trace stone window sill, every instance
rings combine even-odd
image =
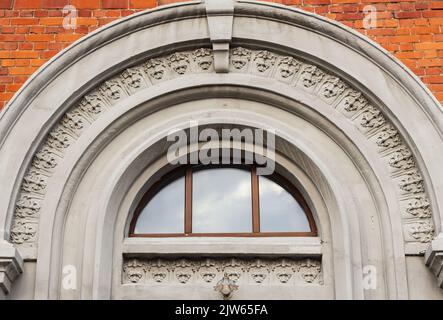
[[[289,237],[267,238],[258,238],[206,237],[199,237],[185,238],[182,237],[178,238],[126,238],[123,243],[123,255],[128,256],[146,257],[165,256],[224,256],[228,255],[237,256],[289,257],[318,256],[322,256],[322,246],[320,238],[316,237]]]

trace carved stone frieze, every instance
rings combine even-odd
[[[322,285],[321,261],[314,259],[265,258],[198,258],[156,259],[126,258],[123,263],[122,272],[122,284],[155,284],[174,285],[199,284],[214,285],[215,279],[225,276],[235,284],[264,285]]]
[[[307,88],[309,88],[313,87],[319,83],[323,78],[325,74],[321,69],[316,66],[312,65],[304,65],[304,66],[301,72],[300,80],[303,86]]]
[[[406,211],[409,214],[414,217],[419,218],[431,218],[431,213],[429,200],[422,196],[420,197],[413,198],[408,201],[408,205]]]
[[[351,89],[346,91],[341,102],[341,104],[346,116],[352,116],[352,115],[366,107],[368,103],[368,101],[361,92],[353,89]]]
[[[204,70],[209,70],[210,68],[213,64],[213,57],[212,50],[208,48],[202,48],[195,50],[193,53],[194,60],[197,64],[200,69]]]
[[[408,231],[414,240],[424,243],[428,243],[428,242],[432,241],[434,233],[434,227],[432,223],[428,220],[424,221],[422,221],[416,222],[410,225]]]
[[[265,50],[256,53],[253,60],[256,68],[258,72],[263,73],[270,69],[275,63],[277,56],[270,52]]]
[[[123,82],[131,92],[133,92],[144,87],[146,87],[146,83],[143,74],[142,68],[140,67],[135,67],[133,68],[129,68],[124,71],[120,76]]]
[[[28,194],[21,194],[20,198],[19,199],[16,204],[16,216],[20,218],[24,218],[37,217],[38,214],[40,210],[40,205],[38,200]]]
[[[416,171],[415,171],[408,173],[405,177],[401,179],[400,184],[399,186],[403,193],[410,194],[415,194],[424,192],[424,187],[423,180],[421,174]]]
[[[231,62],[234,68],[237,69],[242,69],[248,64],[251,59],[251,57],[252,51],[241,47],[237,47],[232,50],[231,57]]]
[[[145,70],[149,76],[153,79],[158,80],[162,80],[165,74],[166,70],[166,62],[164,59],[154,58],[155,59],[150,59],[144,66]]]
[[[240,47],[230,49],[230,72],[266,77],[316,96],[339,112],[365,135],[369,143],[374,146],[392,174],[392,179],[399,189],[399,201],[404,202],[406,197],[410,203],[402,206],[403,225],[410,222],[406,219],[413,218],[422,223],[429,223],[432,227],[432,213],[422,177],[410,149],[404,142],[399,132],[375,104],[371,104],[365,95],[343,79],[330,73],[318,66],[304,62],[296,57],[282,55],[266,50],[256,50]],[[14,243],[34,245],[34,237],[16,237],[24,232],[16,230],[32,230],[37,228],[39,215],[48,184],[52,175],[65,154],[88,127],[117,102],[141,90],[148,90],[152,86],[160,82],[192,74],[214,72],[214,61],[213,50],[208,48],[199,48],[191,51],[177,52],[160,57],[153,57],[142,63],[130,67],[100,84],[88,93],[62,115],[59,122],[50,128],[42,146],[37,150],[23,179],[16,204],[12,227],[16,231],[11,238]],[[234,280],[244,273],[243,266],[235,265],[236,261],[231,261],[233,265],[229,266],[230,277]],[[149,270],[159,269],[155,276],[157,282],[166,281],[167,276],[162,267],[156,266]],[[204,277],[209,282],[218,266],[214,265],[203,268],[207,271]],[[285,273],[286,267],[277,267],[283,283],[290,280],[289,273]],[[417,242],[432,240],[432,236],[417,238]],[[180,277],[184,282],[186,275],[181,273]],[[255,278],[259,280],[261,276],[257,274]],[[423,234],[415,230],[416,235]],[[26,228],[29,223],[32,227]]]
[[[296,59],[292,57],[286,56],[281,59],[278,63],[278,68],[277,66],[278,71],[277,73],[281,78],[286,79],[291,77],[295,75],[300,69],[302,65],[302,63]]]
[[[371,105],[363,112],[360,124],[362,127],[371,129],[376,128],[378,128],[386,123],[386,121],[380,110]]]
[[[11,239],[13,243],[20,244],[25,243],[23,242],[35,241],[36,239],[37,228],[35,223],[29,223],[28,221],[24,220],[19,220],[21,221],[16,221],[12,228],[11,229]]]
[[[168,57],[168,63],[172,70],[178,74],[181,75],[185,74],[189,67],[190,59],[189,60],[189,55],[185,53],[174,53]]]
[[[390,155],[389,160],[389,165],[394,168],[398,170],[408,170],[415,167],[415,162],[412,154],[409,148],[403,146],[392,154]]]
[[[333,99],[341,95],[347,87],[347,86],[340,78],[333,76],[328,76],[322,85],[319,93],[322,96],[326,99],[329,100]]]

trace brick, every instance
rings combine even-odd
[[[130,0],[129,3],[129,8],[135,8],[146,9],[153,8],[156,6],[157,2],[156,0]]]
[[[0,0],[0,9],[11,9],[12,7],[12,1],[14,0]]]
[[[15,67],[9,69],[9,74],[14,75],[30,75],[34,72],[35,72],[37,68],[33,67]]]
[[[79,34],[64,33],[66,34],[57,34],[56,37],[56,41],[67,42],[72,42],[77,40],[83,36]]]
[[[429,11],[423,11],[422,15],[424,16],[422,17],[428,18],[443,17],[443,10],[433,10]]]
[[[11,20],[11,25],[35,25],[39,23],[38,19],[32,18],[14,18],[12,19]]]
[[[129,6],[129,1],[127,0],[102,0],[102,8],[107,9],[111,9],[128,8]]]
[[[443,66],[443,59],[422,59],[417,61],[418,66],[422,66],[426,67],[433,66]]]
[[[25,36],[23,35],[15,35],[17,34],[10,35],[8,34],[4,35],[0,34],[0,42],[3,41],[23,41],[25,40]]]
[[[2,84],[9,83],[13,83],[13,77],[9,76],[0,76],[0,83],[4,83]]]
[[[21,87],[23,85],[19,84],[9,84],[5,86],[5,89],[10,92],[14,92],[18,91]]]
[[[100,0],[72,0],[71,3],[74,6],[78,9],[99,9],[100,7]]]
[[[14,5],[14,9],[36,9],[41,8],[41,0],[15,0]]]
[[[41,42],[50,41],[54,40],[54,35],[44,34],[32,34],[26,36],[26,41]]]
[[[39,67],[45,63],[47,61],[44,59],[34,59],[29,62],[31,62],[31,66],[35,67]]]
[[[433,42],[425,42],[423,43],[419,43],[415,44],[415,48],[418,50],[422,50],[437,49],[442,49],[443,51],[443,43]]]
[[[39,22],[41,25],[52,26],[62,26],[63,24],[63,17],[48,17],[44,18],[41,18]]]
[[[429,7],[432,9],[443,9],[443,1],[435,1],[434,3],[434,1],[429,3]]]
[[[421,52],[423,52],[423,58],[436,58],[438,55],[438,51],[436,50],[426,50]],[[419,52],[418,50],[417,52]]]
[[[443,75],[438,75],[440,76],[432,76],[424,77],[423,80],[426,83],[430,83],[435,84],[435,83],[439,84],[443,84]]]
[[[417,11],[413,12],[396,12],[394,13],[394,17],[398,19],[403,19],[420,18],[422,15],[422,13]]]
[[[33,59],[38,57],[38,52],[32,51],[12,51],[10,52],[10,56],[11,58],[22,59]]]
[[[46,8],[50,9],[59,8],[63,8],[70,3],[68,2],[70,1],[62,0],[41,0],[42,4],[41,3],[41,8]]]
[[[306,5],[307,4],[314,5],[318,5],[331,4],[331,0],[305,0],[302,2]]]
[[[14,66],[15,64],[15,60],[13,59],[3,59],[0,61],[0,65],[3,67],[7,67]]]
[[[89,26],[96,25],[98,24],[98,20],[95,18],[88,18],[81,17],[77,18],[77,25],[80,26]]]
[[[408,51],[406,52],[399,52],[395,54],[399,59],[418,59],[422,57],[423,55],[423,53],[418,51]]]

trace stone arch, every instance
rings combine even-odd
[[[62,243],[74,233],[64,227],[75,217],[88,224],[89,236],[76,244],[85,249],[73,263],[84,266],[83,283],[90,283],[67,297],[108,298],[112,296],[110,287],[113,270],[104,271],[92,268],[93,260],[101,267],[112,258],[114,248],[104,245],[109,221],[118,221],[120,203],[111,203],[110,195],[129,189],[132,181],[124,181],[122,175],[114,177],[120,184],[112,182],[98,215],[72,213],[89,169],[98,165],[101,154],[127,133],[129,142],[138,140],[142,131],[131,133],[131,125],[160,113],[171,117],[170,125],[183,125],[184,117],[168,114],[168,110],[190,110],[190,115],[204,119],[202,111],[185,104],[191,101],[197,106],[207,99],[224,99],[243,125],[281,125],[282,154],[289,158],[324,189],[318,192],[325,198],[329,195],[330,235],[332,239],[343,231],[347,239],[331,240],[332,247],[338,246],[340,254],[330,260],[340,272],[349,271],[349,276],[333,275],[334,295],[339,298],[404,298],[409,296],[405,255],[422,255],[428,250],[427,261],[438,274],[438,255],[442,230],[441,193],[443,177],[439,168],[443,155],[442,135],[443,121],[439,104],[419,80],[395,59],[379,47],[350,29],[315,15],[285,7],[249,1],[209,1],[179,4],[134,15],[105,27],[78,42],[50,61],[35,74],[12,100],[0,120],[0,178],[4,183],[0,197],[0,230],[8,253],[19,271],[21,263],[11,248],[11,243],[26,260],[36,261],[35,298],[60,298],[60,275],[72,243]],[[296,130],[283,120],[285,114],[301,126],[313,125],[312,135],[341,151],[332,157],[347,159],[350,173],[347,181],[359,181],[366,190],[357,203],[347,202],[336,190],[348,190],[345,181],[334,177],[329,166],[311,138],[294,136]],[[360,282],[363,264],[372,262],[384,270],[381,289],[373,294],[365,292]],[[154,132],[143,150],[134,149],[119,172],[124,173],[144,154],[164,138],[164,131]],[[355,212],[370,203],[378,249],[368,253],[370,231],[365,217]],[[236,108],[236,100],[247,109],[250,101],[264,106],[249,110],[252,123]],[[220,108],[210,108],[213,118],[219,113],[219,121],[236,121]],[[333,219],[331,206],[336,206],[340,212]]]

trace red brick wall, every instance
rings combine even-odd
[[[106,23],[144,9],[179,1],[175,0],[0,0],[0,110],[34,71],[51,57],[74,41]],[[443,1],[383,0],[273,0],[276,2],[301,8],[339,21],[365,34],[394,54],[424,81],[441,102],[443,102]],[[73,5],[78,9],[77,30],[65,30],[62,25],[63,18],[62,9],[67,4]],[[369,30],[363,28],[364,8],[368,3],[377,7],[377,28]]]

